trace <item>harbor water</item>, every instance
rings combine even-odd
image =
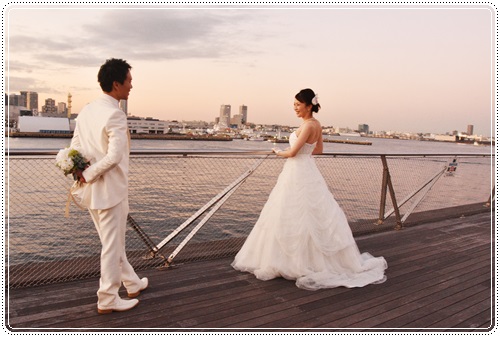
[[[64,218],[64,206],[71,179],[65,178],[55,166],[55,156],[39,162],[12,158],[9,177],[9,256],[11,264],[24,263],[28,260],[42,261],[70,256],[86,256],[97,253],[96,236],[90,216],[72,206],[70,220]],[[168,158],[142,156],[131,161],[130,188],[131,213],[155,244],[160,242],[201,207],[252,166],[257,157],[230,158],[217,156],[213,158],[180,157]],[[378,214],[382,176],[379,154],[457,154],[464,155],[490,154],[495,150],[491,146],[424,141],[355,137],[355,141],[370,141],[373,145],[361,145],[334,143],[324,143],[324,153],[346,154],[341,160],[318,156],[317,162],[335,197],[352,223],[360,223],[363,219],[376,218]],[[281,170],[284,160],[271,155],[228,201],[192,240],[200,242],[245,236],[249,233]],[[491,188],[491,158],[486,158],[460,161],[455,179],[443,179],[443,185],[436,184],[434,195],[423,203],[423,209],[442,203],[445,207],[487,201]],[[131,139],[132,150],[198,151],[202,152],[247,151],[271,151],[272,147],[286,148],[288,144],[275,144],[265,141],[234,140],[230,141],[204,141]],[[390,164],[397,195],[402,198],[431,176],[449,160],[448,156],[439,160],[403,158]],[[9,150],[58,150],[70,144],[70,138],[8,138],[6,144]],[[366,154],[367,158],[349,157],[348,154]],[[130,228],[128,236],[137,236]],[[347,139],[347,137],[333,137],[333,139]],[[468,184],[464,192],[464,180]]]
[[[390,154],[436,154],[447,153],[473,154],[494,153],[494,146],[446,142],[390,139],[365,137],[350,137],[330,136],[331,139],[360,141],[373,143],[370,145],[364,145],[333,143],[324,143],[324,152],[345,153]],[[274,144],[267,141],[251,141],[240,139],[235,139],[231,141],[202,141],[180,140],[164,140],[132,139],[131,144],[132,150],[176,150],[199,151],[270,151],[273,147],[286,148],[287,144]],[[57,150],[70,145],[70,138],[34,138],[12,137],[6,139],[6,149],[48,149]]]

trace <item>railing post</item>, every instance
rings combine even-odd
[[[384,173],[383,180],[381,201],[381,205],[379,213],[379,222],[384,219],[384,214],[386,198],[387,188],[388,186],[391,199],[393,204],[396,220],[396,224],[395,229],[398,230],[402,229],[403,227],[395,193],[392,183],[390,174],[385,154],[381,156],[381,158],[383,165]]]
[[[492,202],[492,198],[496,197],[495,196],[495,188],[494,186],[488,200],[485,205],[486,207],[490,207]]]
[[[384,220],[385,207],[386,201],[387,188],[388,176],[389,172],[388,170],[387,163],[385,160],[385,156],[381,156],[383,165],[383,176],[382,180],[381,197],[379,211],[379,218],[377,222],[377,226],[383,224]]]

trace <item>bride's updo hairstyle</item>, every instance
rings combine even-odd
[[[298,93],[297,93],[295,97],[299,102],[304,103],[305,103],[307,107],[308,105],[312,105],[312,112],[316,112],[317,113],[320,109],[321,107],[317,100],[317,96],[316,95],[312,89],[307,88],[302,90]]]

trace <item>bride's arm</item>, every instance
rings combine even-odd
[[[299,135],[297,140],[292,147],[288,149],[283,151],[275,149],[272,150],[279,156],[286,157],[284,158],[294,157],[303,146],[306,142],[309,137],[314,130],[312,125],[305,125],[303,129],[301,131]]]

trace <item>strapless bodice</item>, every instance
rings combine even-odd
[[[298,152],[297,154],[310,155],[311,155],[314,150],[316,146],[316,142],[312,144],[306,143],[303,146]],[[295,132],[295,131],[290,135],[289,142],[289,143],[291,147],[294,145],[298,138]]]

